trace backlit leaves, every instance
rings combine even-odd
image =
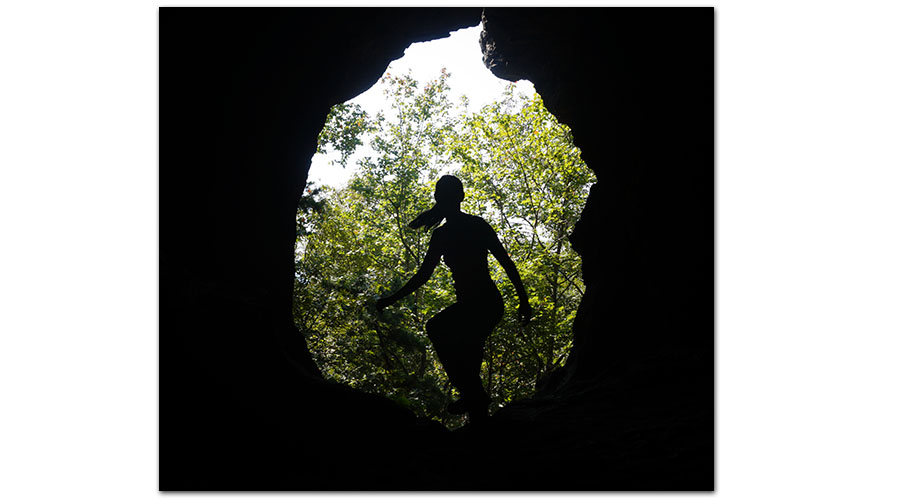
[[[584,288],[580,276],[580,260],[570,247],[567,238],[584,203],[593,175],[581,160],[570,131],[545,109],[539,95],[532,98],[516,95],[513,85],[495,102],[480,110],[470,110],[466,101],[454,107],[447,97],[449,74],[445,71],[429,82],[417,82],[408,75],[386,75],[382,78],[391,107],[388,114],[371,117],[356,105],[335,105],[320,136],[320,152],[330,148],[340,153],[342,166],[365,139],[375,155],[361,160],[346,189],[326,193],[323,207],[303,212],[304,230],[298,233],[294,321],[307,338],[313,356],[326,376],[361,389],[381,394],[454,428],[463,420],[444,411],[451,398],[447,379],[424,332],[425,321],[455,300],[451,276],[442,264],[424,287],[378,316],[372,308],[376,297],[398,289],[416,271],[427,248],[430,232],[409,230],[405,224],[433,204],[433,184],[442,173],[453,173],[462,179],[466,190],[463,210],[483,217],[494,227],[521,274],[535,312],[533,323],[524,329],[515,322],[514,308],[518,301],[510,281],[492,258],[489,265],[507,304],[507,314],[488,340],[483,367],[483,381],[498,405],[531,395],[537,379],[563,364],[571,344],[572,323]]]

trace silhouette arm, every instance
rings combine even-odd
[[[515,265],[509,256],[493,229],[489,227],[489,240],[488,249],[504,270],[512,282],[514,286],[520,301],[519,310],[519,314],[523,322],[527,324],[531,318],[532,312],[530,304],[528,300],[527,293],[522,282],[520,275]]]
[[[437,244],[435,235],[433,235],[428,249],[421,265],[419,269],[413,277],[399,290],[393,294],[387,297],[381,298],[376,302],[376,307],[379,312],[385,308],[400,300],[413,292],[427,282],[433,274],[434,270],[439,262],[442,252]]]

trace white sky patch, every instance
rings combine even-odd
[[[477,26],[452,32],[449,37],[410,45],[401,58],[391,62],[386,71],[399,76],[411,71],[413,78],[421,82],[432,80],[438,77],[442,68],[446,68],[451,75],[448,81],[450,89],[448,96],[452,103],[457,104],[463,94],[469,98],[469,109],[474,111],[500,98],[504,89],[510,82],[495,77],[483,64],[481,50],[478,40],[482,27]],[[312,157],[308,180],[319,186],[328,185],[336,188],[344,186],[356,169],[356,161],[365,156],[375,156],[374,152],[364,143],[351,158],[346,168],[329,163],[338,158],[338,154],[317,154]],[[358,104],[373,117],[380,111],[387,113],[390,107],[387,98],[383,93],[385,86],[379,82],[366,91],[348,102]],[[526,80],[516,82],[516,91],[532,97],[535,91],[532,83]]]

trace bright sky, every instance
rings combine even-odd
[[[403,57],[392,62],[386,71],[405,75],[409,70],[416,80],[423,81],[435,79],[439,75],[441,68],[446,68],[451,74],[448,82],[450,87],[449,95],[451,102],[458,103],[461,95],[466,95],[470,101],[469,107],[473,110],[500,98],[503,90],[509,82],[496,77],[482,64],[482,56],[478,40],[482,25],[452,32],[449,37],[411,45],[407,48]],[[364,143],[345,168],[328,164],[335,156],[317,154],[313,156],[308,179],[318,185],[343,186],[354,171],[356,158],[373,154]],[[387,99],[383,92],[385,86],[377,82],[373,87],[348,102],[358,104],[372,116],[378,112],[389,108]],[[517,91],[530,96],[534,93],[533,85],[525,79],[516,84]]]

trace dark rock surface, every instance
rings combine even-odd
[[[450,31],[479,24],[483,9],[164,9],[160,13],[160,484],[162,490],[432,490],[443,489],[710,490],[713,481],[713,9],[485,9],[484,61],[499,78],[530,79],[560,121],[570,126],[584,159],[599,177],[571,239],[582,257],[587,291],[576,321],[574,350],[564,370],[543,381],[537,398],[503,407],[486,426],[451,432],[379,397],[323,381],[290,317],[295,212],[319,131],[330,107],[367,90],[410,43],[447,36]]]

